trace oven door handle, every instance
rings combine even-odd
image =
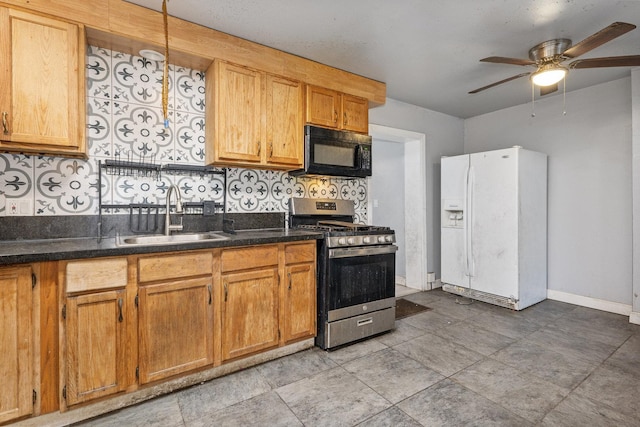
[[[395,253],[399,248],[395,245],[383,245],[379,246],[359,247],[349,248],[345,248],[329,249],[329,258],[342,258],[364,256],[373,255],[390,254]]]

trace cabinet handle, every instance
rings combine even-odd
[[[273,156],[273,144],[272,140],[269,144],[269,158],[270,160]]]
[[[260,156],[261,154],[261,144],[259,140],[257,143],[257,156]]]
[[[343,112],[343,122],[344,126],[346,126],[348,122],[347,117],[346,111],[344,114]]]
[[[288,274],[288,279],[289,283],[288,288],[290,291],[292,288],[292,279],[290,271]]]
[[[225,281],[224,286],[224,301],[227,302],[228,290],[228,285]]]
[[[2,119],[3,133],[6,135],[10,134],[9,133],[8,122],[7,120],[8,112],[2,112]]]
[[[337,124],[338,120],[338,114],[337,110],[334,110],[334,123]]]
[[[209,300],[208,302],[210,306],[212,303],[212,287],[210,283],[207,287],[208,289],[209,296]]]
[[[123,322],[123,310],[122,312],[123,304],[123,300],[124,299],[120,298],[118,300],[118,305],[119,313],[118,320],[119,322]]]

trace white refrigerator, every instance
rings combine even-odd
[[[517,310],[522,309],[545,299],[547,294],[547,155],[517,147],[512,148],[441,158],[441,280],[445,291]]]

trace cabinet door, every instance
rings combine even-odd
[[[32,292],[31,269],[26,267],[0,269],[0,379],[0,423],[20,417],[31,414],[33,410],[32,395],[33,386],[32,349],[33,345],[31,317],[32,311]]]
[[[215,95],[213,107],[214,111],[211,127],[207,122],[207,130],[213,133],[213,141],[207,143],[213,143],[212,151],[207,147],[207,163],[218,162],[228,160],[245,162],[260,163],[263,156],[262,147],[263,143],[261,114],[262,110],[262,75],[254,70],[220,61],[214,61],[214,78],[212,87]]]
[[[307,86],[306,113],[306,122],[325,127],[334,128],[338,128],[340,124],[338,119],[341,115],[340,93],[332,90],[314,86]]]
[[[278,323],[278,274],[277,267],[269,268],[238,273],[230,273],[222,276],[223,290],[222,317],[222,361],[243,356],[278,345],[279,338]]]
[[[266,120],[267,162],[273,164],[279,164],[298,168],[303,166],[303,90],[300,82],[271,75],[266,75]]]
[[[68,405],[72,405],[119,392],[125,389],[126,345],[125,318],[125,290],[115,290],[70,297],[66,301],[66,343],[67,381],[66,400]]]
[[[140,361],[139,372],[141,385],[194,369],[213,364],[212,321],[212,278],[201,278],[187,279],[161,284],[140,286],[139,291],[139,355]]]
[[[315,263],[311,262],[286,267],[286,289],[284,292],[285,297],[283,302],[284,318],[283,336],[285,343],[294,340],[316,336],[316,294]]]
[[[368,102],[366,99],[344,94],[342,96],[342,108],[343,112],[342,117],[342,127],[343,129],[366,134],[368,133]]]
[[[56,154],[85,156],[84,125],[85,118],[84,85],[84,36],[77,25],[53,19],[0,7],[0,43],[2,47],[0,57],[3,65],[0,70],[0,109],[2,116],[2,131],[0,135],[0,149]]]

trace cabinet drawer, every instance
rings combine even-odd
[[[165,281],[178,278],[205,275],[211,275],[213,268],[213,256],[211,252],[190,252],[180,254],[164,255],[141,258],[138,263],[138,273],[140,282],[149,282],[159,280]]]
[[[311,262],[315,261],[316,257],[316,245],[315,241],[302,244],[290,244],[285,247],[285,262],[287,265],[292,264],[304,262]]]
[[[231,249],[227,249],[222,252],[221,259],[221,268],[223,272],[235,271],[269,266],[278,264],[278,247],[269,245],[265,246],[243,247]]]
[[[111,258],[107,259],[94,259],[68,262],[66,266],[66,290],[68,293],[117,288],[125,287],[127,283],[127,267],[128,263],[126,258]]]

